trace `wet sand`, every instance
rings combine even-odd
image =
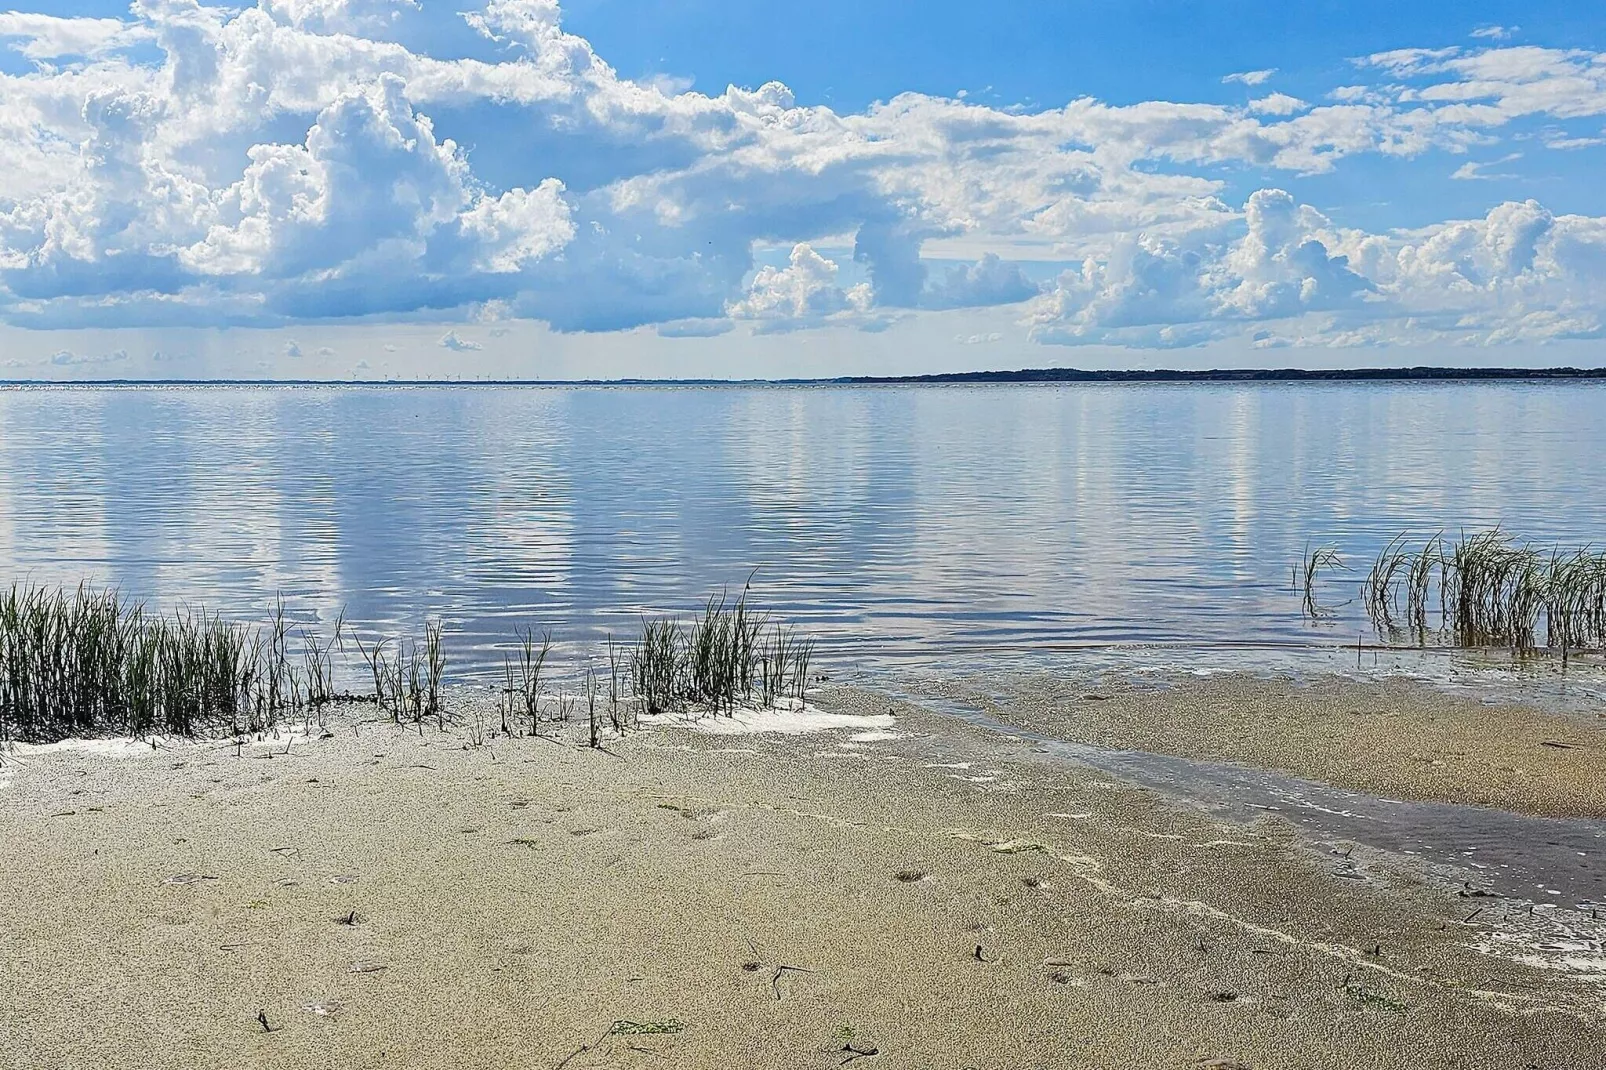
[[[1236,762],[1391,798],[1489,806],[1521,813],[1561,817],[1606,817],[1606,704],[1598,714],[1564,714],[1512,702],[1485,703],[1470,694],[1445,692],[1406,678],[1359,680],[1322,675],[1306,681],[1241,674],[1150,678],[1109,675],[1093,681],[1038,674],[999,675],[930,682],[929,691],[965,703],[995,719],[1077,742],[1206,760]]]
[[[671,726],[630,734],[601,751],[524,737],[471,746],[467,728],[408,730],[333,713],[327,738],[272,739],[243,748],[213,744],[31,751],[0,773],[0,1008],[0,1065],[11,1067],[904,1067],[1601,1067],[1606,1025],[1602,990],[1583,979],[1482,952],[1511,906],[1460,899],[1400,868],[1349,881],[1277,820],[1228,825],[1087,768],[1042,762],[1005,738],[868,693],[835,688],[816,697],[822,708],[867,718],[804,736],[720,735]]]

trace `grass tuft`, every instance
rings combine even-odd
[[[687,625],[669,619],[643,620],[642,634],[629,658],[629,678],[645,712],[651,715],[677,708],[697,707],[730,714],[739,706],[757,702],[768,707],[782,697],[803,701],[814,642],[779,624],[769,625],[766,615],[754,613],[748,603],[749,586],[745,586],[740,597],[732,604],[724,593],[709,599],[700,618]]]

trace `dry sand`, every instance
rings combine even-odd
[[[809,735],[719,735],[668,726],[630,735],[602,752],[525,737],[468,747],[468,735],[331,717],[329,738],[283,739],[246,746],[61,747],[29,752],[0,776],[0,1066],[43,1068],[826,1067],[888,1068],[1211,1067],[1532,1067],[1595,1070],[1606,1065],[1606,1012],[1600,987],[1472,949],[1501,921],[1494,909],[1467,923],[1468,905],[1400,871],[1384,882],[1343,881],[1277,822],[1227,826],[1086,769],[1045,764],[997,736],[870,695],[841,689],[819,696],[825,708],[897,720],[846,724]]]

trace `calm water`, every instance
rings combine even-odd
[[[195,601],[236,616],[259,616],[276,590],[300,620],[329,620],[343,607],[364,630],[416,630],[425,614],[444,617],[454,667],[478,673],[497,663],[514,627],[529,622],[571,642],[630,632],[642,612],[687,611],[721,584],[739,588],[754,567],[760,600],[823,637],[832,658],[848,660],[1093,643],[1182,645],[1352,643],[1366,628],[1353,604],[1321,628],[1303,623],[1288,571],[1307,539],[1334,542],[1360,567],[1390,533],[1500,524],[1533,538],[1588,542],[1606,534],[1606,386],[1494,383],[784,388],[89,388],[0,390],[0,576],[73,584],[86,576],[165,605]],[[1329,602],[1352,598],[1357,576],[1328,584]]]

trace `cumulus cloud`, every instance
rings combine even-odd
[[[727,305],[726,312],[733,319],[757,321],[761,330],[786,330],[822,324],[828,321],[842,322],[860,320],[869,311],[872,301],[871,285],[862,282],[845,289],[836,285],[839,265],[817,253],[808,243],[797,243],[791,251],[787,268],[765,266],[759,269],[743,297]]]
[[[449,330],[438,342],[441,347],[457,352],[477,351],[483,349],[483,345],[477,341],[461,338],[455,330]]]
[[[1582,216],[1555,217],[1535,201],[1506,202],[1480,218],[1383,236],[1336,227],[1325,216],[1280,190],[1260,190],[1245,205],[1246,234],[1228,244],[1182,244],[1139,238],[1060,276],[1029,308],[1025,323],[1036,340],[1060,344],[1108,344],[1158,347],[1193,344],[1238,334],[1260,345],[1377,345],[1442,339],[1479,345],[1600,337],[1606,300],[1606,220]]]
[[[1034,337],[1047,342],[1111,338],[1177,346],[1254,322],[1304,316],[1300,339],[1319,335],[1411,303],[1356,259],[1411,244],[1399,234],[1356,235],[1276,193],[1286,176],[1329,173],[1363,153],[1403,158],[1486,149],[1521,122],[1549,148],[1588,148],[1606,114],[1606,56],[1579,49],[1508,47],[1491,31],[1469,47],[1401,49],[1358,59],[1346,84],[1306,101],[1275,91],[1235,105],[1162,101],[1115,105],[1088,98],[1041,110],[993,108],[972,99],[905,93],[856,113],[803,103],[782,83],[698,93],[686,82],[623,79],[587,41],[565,30],[556,0],[468,0],[464,15],[407,0],[262,0],[243,8],[211,0],[136,0],[125,19],[0,13],[0,42],[35,64],[27,74],[0,74],[0,320],[23,326],[281,325],[356,317],[473,320],[478,310],[543,320],[560,332],[650,327],[667,336],[720,332],[738,320],[765,332],[845,324],[873,330],[905,312],[1025,304]],[[1501,315],[1516,334],[1574,329],[1588,313],[1567,303],[1588,269],[1580,262],[1538,290],[1461,293],[1469,336],[1496,339]],[[1224,78],[1254,90],[1276,74],[1267,68]],[[791,247],[785,266],[757,264],[755,249]],[[850,265],[817,252],[852,245]],[[1227,186],[1265,193],[1228,203]],[[1461,177],[1490,177],[1485,164],[1467,163]]]

